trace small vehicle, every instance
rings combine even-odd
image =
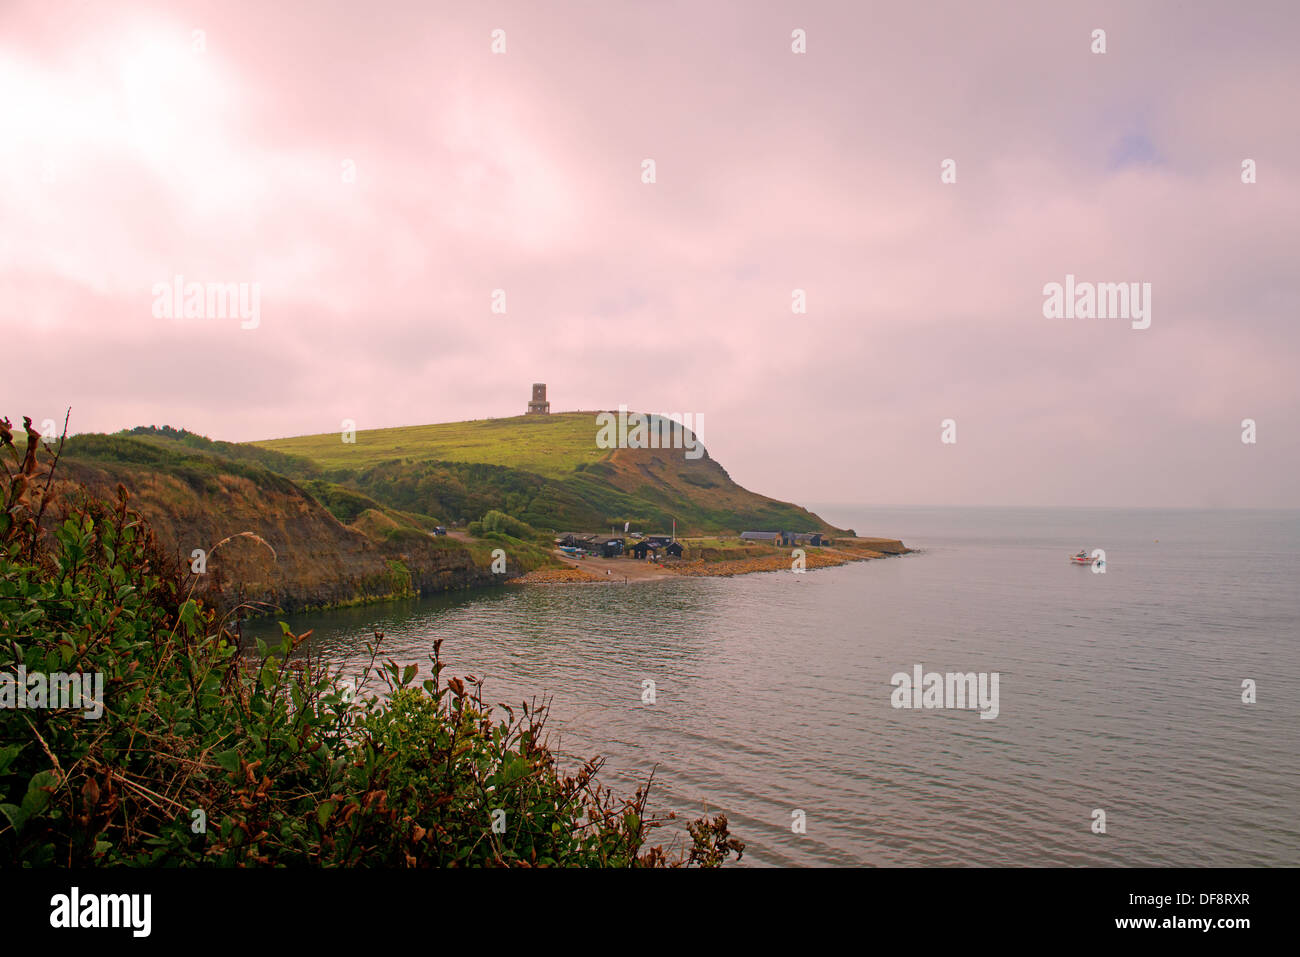
[[[447,533],[446,528],[442,526],[436,526],[433,532],[433,536],[445,536]]]

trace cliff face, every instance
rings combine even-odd
[[[82,484],[99,496],[113,497],[120,482],[131,495],[130,506],[149,521],[165,548],[189,569],[195,548],[206,552],[206,567],[195,593],[225,610],[243,601],[263,611],[290,611],[311,606],[340,605],[490,584],[522,572],[518,564],[507,563],[507,575],[492,575],[489,564],[466,543],[444,538],[423,540],[415,533],[396,541],[376,541],[345,525],[292,482],[274,475],[254,476],[217,471],[187,476],[121,464],[65,460],[59,464],[57,488],[66,495]]]

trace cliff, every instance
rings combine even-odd
[[[79,485],[111,498],[120,484],[178,562],[191,567],[196,549],[204,551],[205,568],[196,578],[196,592],[223,609],[243,604],[264,612],[351,604],[504,582],[536,569],[558,567],[548,538],[556,530],[599,530],[628,523],[645,533],[668,532],[730,535],[752,528],[846,535],[806,509],[744,490],[700,445],[692,457],[679,448],[603,449],[596,444],[596,413],[570,413],[357,432],[355,443],[343,442],[338,433],[242,444],[218,442],[177,429],[145,427],[113,435],[78,435],[69,440],[57,472],[59,494],[73,494]],[[512,517],[466,533],[432,536],[434,526],[474,523],[493,511]],[[492,573],[493,548],[505,551],[505,572]]]
[[[114,498],[119,484],[128,490],[131,506],[148,521],[169,553],[185,566],[192,566],[194,549],[205,552],[205,571],[196,577],[196,594],[225,609],[247,602],[257,611],[292,610],[315,606],[338,606],[497,583],[538,566],[538,550],[527,546],[507,547],[506,575],[491,573],[491,544],[433,537],[394,517],[381,523],[368,512],[360,526],[345,525],[297,483],[264,469],[201,455],[184,455],[113,437],[115,451],[153,460],[132,462],[113,458],[83,438],[69,442],[68,454],[59,462],[54,489],[59,496],[75,495],[82,484],[95,495]]]

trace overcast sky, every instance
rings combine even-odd
[[[59,419],[70,404],[74,432],[166,423],[232,441],[338,430],[346,417],[361,429],[522,413],[534,381],[548,382],[551,408],[703,413],[708,451],[750,489],[795,501],[1023,505],[1300,506],[1300,334],[1295,283],[1300,280],[1300,4],[1278,3],[736,3],[128,2],[0,0],[0,414]],[[1077,281],[1151,283],[1150,328],[1119,318],[1045,318],[1044,285]],[[178,274],[188,281],[260,283],[260,320],[157,318],[153,290]],[[941,420],[956,421],[956,443],[941,442]],[[1257,443],[1241,442],[1245,418],[1256,420]],[[806,290],[807,313],[792,312],[793,290]],[[956,161],[956,183],[941,182],[943,160]],[[1257,183],[1242,183],[1243,160],[1255,161]],[[795,29],[806,31],[806,54],[791,51]],[[1092,53],[1094,29],[1105,29],[1105,54]],[[505,290],[506,313],[492,313],[495,289]]]

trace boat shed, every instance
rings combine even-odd
[[[609,536],[593,536],[589,548],[597,552],[603,557],[616,557],[624,554],[625,543],[621,537]]]

